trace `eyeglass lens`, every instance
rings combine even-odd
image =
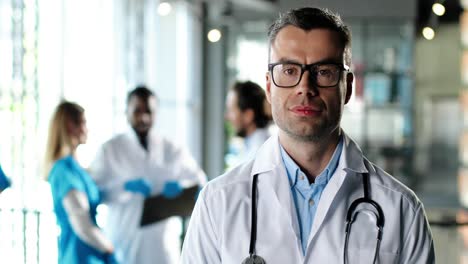
[[[284,63],[282,64],[278,64],[273,66],[272,70],[273,80],[275,84],[280,87],[292,87],[297,85],[301,80],[304,71],[303,70],[301,65],[297,64]],[[315,80],[315,84],[319,87],[327,87],[336,86],[338,83],[340,78],[341,70],[340,66],[335,64],[321,64],[309,68],[309,71],[312,75],[312,79]]]

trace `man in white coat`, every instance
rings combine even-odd
[[[356,143],[339,128],[344,105],[350,100],[354,75],[348,70],[351,62],[350,32],[339,16],[327,10],[316,8],[302,8],[288,11],[274,22],[269,31],[269,69],[266,75],[266,88],[267,100],[271,103],[273,118],[279,128],[278,135],[270,138],[257,152],[256,158],[237,167],[207,184],[201,193],[194,210],[183,247],[181,264],[202,263],[209,264],[220,263],[238,264],[243,263],[293,264],[308,263],[435,263],[432,237],[422,204],[411,190],[365,158]]]
[[[225,118],[232,126],[237,136],[241,137],[244,141],[244,149],[239,155],[236,160],[241,161],[245,161],[254,157],[257,150],[270,136],[269,127],[271,121],[271,117],[269,109],[270,105],[266,101],[265,91],[257,84],[251,81],[246,81],[244,82],[235,82],[228,92],[226,99],[226,107]]]
[[[127,99],[127,118],[131,126],[132,130],[114,137],[104,144],[91,166],[91,174],[102,191],[104,203],[108,206],[108,218],[104,229],[114,243],[116,255],[119,261],[126,264],[139,264],[152,263],[171,264],[179,262],[180,248],[181,222],[179,217],[173,217],[148,225],[140,226],[143,203],[146,197],[162,194],[168,197],[175,197],[181,192],[182,188],[194,185],[203,185],[206,181],[206,176],[186,150],[178,147],[166,139],[157,135],[152,129],[157,107],[157,97],[153,92],[144,86],[140,86],[129,93]]]

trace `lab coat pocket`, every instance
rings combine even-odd
[[[371,210],[365,209],[361,209],[356,212],[351,228],[348,240],[347,250],[345,252],[347,260],[345,263],[352,264],[357,263],[362,264],[373,263],[376,253],[379,260],[375,263],[384,264],[388,264],[397,263],[398,253],[386,252],[380,245],[379,249],[377,243],[378,229],[376,225],[376,221],[377,217],[376,213]]]

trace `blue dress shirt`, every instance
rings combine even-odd
[[[342,136],[329,163],[325,169],[316,177],[314,183],[310,183],[306,175],[286,152],[280,144],[280,149],[283,161],[287,172],[299,222],[300,231],[300,235],[303,253],[305,256],[309,236],[312,226],[320,198],[323,191],[336,169],[340,158],[343,145],[343,138]]]

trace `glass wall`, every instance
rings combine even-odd
[[[353,64],[352,69],[355,75],[355,90],[351,101],[345,108],[342,124],[345,131],[358,142],[369,159],[375,162],[385,170],[407,184],[411,185],[414,178],[412,174],[413,136],[413,92],[414,88],[413,79],[413,61],[414,29],[411,21],[376,20],[350,21],[353,40],[352,46],[353,58]]]

